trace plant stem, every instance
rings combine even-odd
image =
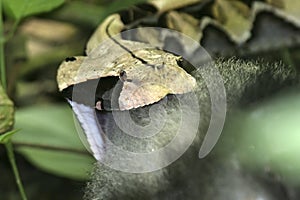
[[[14,152],[13,151],[13,147],[10,139],[5,145],[7,152],[10,163],[12,167],[13,172],[15,177],[16,182],[21,196],[22,200],[27,200],[27,198],[21,181],[17,167],[15,160]]]
[[[7,87],[6,80],[6,70],[5,65],[4,46],[5,41],[4,38],[3,23],[2,8],[3,2],[4,1],[0,0],[0,69],[1,79],[1,83],[3,87],[3,88],[5,92]],[[27,198],[21,181],[17,167],[14,154],[13,147],[10,138],[5,144],[6,149],[11,166],[15,177],[16,183],[18,187],[22,200],[27,200]]]
[[[4,43],[3,26],[2,9],[2,0],[0,0],[0,69],[1,79],[1,83],[3,87],[3,88],[6,92],[7,85],[6,84],[6,71],[5,66],[4,47]]]

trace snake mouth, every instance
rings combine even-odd
[[[72,101],[86,105],[91,107],[95,107],[96,103],[101,100],[103,107],[104,105],[106,109],[108,109],[107,105],[111,104],[107,101],[106,95],[117,83],[119,81],[119,77],[111,76],[107,77],[106,77],[95,79],[87,80],[87,81],[72,85],[62,90],[62,96]],[[94,93],[90,91],[95,91]]]

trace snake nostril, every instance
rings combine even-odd
[[[119,77],[122,82],[125,82],[127,80],[127,76],[126,71],[122,70],[121,70],[119,74]]]

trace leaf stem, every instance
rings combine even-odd
[[[4,1],[0,0],[0,65],[1,83],[3,87],[3,88],[5,92],[7,88],[6,75],[5,61],[4,50],[4,44],[5,42],[4,37],[3,18],[2,14],[3,8],[2,10],[3,2]],[[11,165],[15,178],[22,200],[27,200],[27,198],[21,181],[19,173],[17,167],[14,154],[13,148],[10,138],[5,144],[6,149],[8,156],[9,161]],[[17,25],[16,23],[15,28]]]
[[[13,147],[10,139],[5,145],[7,152],[10,163],[12,167],[13,172],[15,177],[16,182],[21,196],[22,200],[27,200],[27,198],[21,181],[20,177],[15,160],[14,152],[13,151]]]
[[[3,87],[4,90],[6,91],[7,86],[6,81],[6,71],[5,67],[4,46],[4,41],[3,28],[3,24],[2,7],[3,2],[4,1],[0,0],[0,69],[1,79],[1,83]]]

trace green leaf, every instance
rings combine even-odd
[[[17,132],[20,131],[18,129],[16,130],[11,131],[4,133],[6,134],[0,135],[0,143],[3,144],[7,143],[12,136]]]
[[[16,122],[15,127],[20,128],[22,133],[16,135],[12,138],[17,151],[24,155],[32,164],[48,172],[58,175],[79,180],[83,180],[87,178],[92,166],[95,161],[90,153],[88,153],[78,136],[78,133],[74,125],[74,119],[71,110],[68,106],[48,105],[50,106],[36,106],[16,111]]]
[[[64,3],[64,0],[50,0],[52,1],[46,0],[4,0],[4,7],[6,12],[11,15],[16,19],[19,20],[27,16],[44,12],[50,11]]]
[[[0,86],[0,134],[4,133],[11,130],[13,126],[14,120],[14,107],[13,103],[8,97],[3,89],[1,85]]]
[[[41,169],[53,174],[65,177],[76,180],[87,180],[90,172],[91,172],[93,166],[94,160],[91,156],[86,155],[82,154],[76,154],[67,152],[59,151],[52,151],[41,149],[37,149],[29,147],[21,147],[16,149],[25,156],[32,164]]]
[[[54,13],[53,17],[57,19],[64,20],[72,21],[74,23],[79,24],[83,24],[95,27],[109,15],[123,9],[127,9],[136,4],[143,3],[147,1],[148,0],[116,0],[101,6],[93,4],[91,4],[85,1],[81,1],[77,0],[78,1],[74,1],[68,2]]]

